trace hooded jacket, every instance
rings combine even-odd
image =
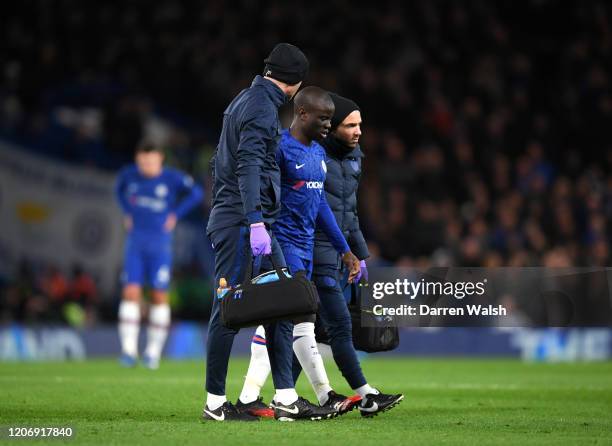
[[[369,255],[366,243],[360,228],[357,212],[357,191],[361,175],[362,159],[364,155],[359,146],[348,152],[338,141],[331,135],[321,142],[326,152],[326,159],[327,173],[324,188],[328,203],[353,253],[361,260],[366,259]],[[321,267],[330,266],[336,269],[339,265],[339,257],[337,251],[333,248],[326,235],[318,229],[315,235],[315,244],[314,255],[315,275],[317,271],[317,266]]]

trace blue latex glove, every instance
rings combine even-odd
[[[271,254],[271,239],[263,223],[257,223],[250,226],[250,245],[254,256],[258,256],[262,254],[267,255]]]
[[[368,273],[365,260],[361,260],[360,263],[360,270],[358,274],[355,279],[355,283],[358,283],[361,279],[363,277],[367,283],[368,279]]]

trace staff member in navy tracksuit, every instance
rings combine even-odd
[[[359,225],[357,213],[357,190],[361,174],[361,166],[363,155],[358,143],[361,135],[361,112],[356,103],[351,100],[335,94],[330,94],[335,106],[330,135],[321,142],[326,152],[327,175],[324,187],[329,205],[333,212],[338,225],[343,232],[351,249],[361,261],[361,273],[367,275],[365,260],[369,255],[368,249]],[[340,264],[337,252],[325,232],[318,229],[315,235],[314,264],[313,277],[321,301],[320,314],[323,324],[329,335],[334,359],[348,383],[362,398],[359,408],[363,416],[370,416],[390,408],[403,399],[403,395],[391,395],[383,394],[368,384],[363,374],[352,340],[351,318],[340,285]],[[360,281],[361,275],[355,281]]]
[[[256,76],[251,86],[238,94],[224,112],[223,126],[213,165],[213,204],[207,230],[215,251],[215,283],[224,277],[231,287],[243,280],[246,262],[251,261],[252,255],[271,254],[278,265],[286,265],[277,241],[268,231],[280,209],[280,173],[275,157],[280,134],[279,107],[295,95],[308,71],[308,60],[299,48],[282,42],[276,46],[265,61],[264,76]],[[231,420],[254,421],[258,418],[238,409],[226,400],[225,383],[233,339],[237,331],[226,328],[221,323],[219,305],[215,298],[211,315],[208,332],[206,375],[207,398],[203,419],[220,421]],[[270,325],[266,329],[269,353],[277,401],[290,406],[298,401],[291,373],[292,355],[292,323],[284,322]]]

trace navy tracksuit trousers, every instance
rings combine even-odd
[[[210,234],[211,240],[215,254],[215,290],[219,283],[220,278],[225,278],[230,286],[243,282],[247,262],[252,261],[252,255],[249,240],[249,228],[245,226],[234,226],[217,230]],[[208,330],[206,374],[206,390],[210,393],[217,395],[225,395],[225,385],[228,367],[233,341],[237,331],[223,326],[220,315],[220,305],[215,297],[213,304]],[[292,360],[293,356],[292,343],[293,322],[288,321],[283,321],[265,326],[268,352],[275,389],[287,389],[294,388],[294,382],[292,374]],[[272,236],[272,255],[277,266],[282,267],[286,266],[284,256],[276,239]],[[261,267],[266,270],[273,269],[269,261],[264,258]]]
[[[319,315],[330,339],[330,344],[335,362],[346,380],[352,389],[358,388],[368,383],[362,371],[352,339],[352,325],[350,313],[341,287],[340,272],[338,268],[331,265],[327,266],[315,265],[313,279],[316,285],[320,301]]]

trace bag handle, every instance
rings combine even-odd
[[[251,257],[248,263],[243,281],[243,287],[250,283],[253,273],[253,266],[255,258]],[[274,270],[277,274],[280,280],[288,280],[281,267],[277,266],[272,255],[268,254],[261,257],[269,257],[272,264]]]

